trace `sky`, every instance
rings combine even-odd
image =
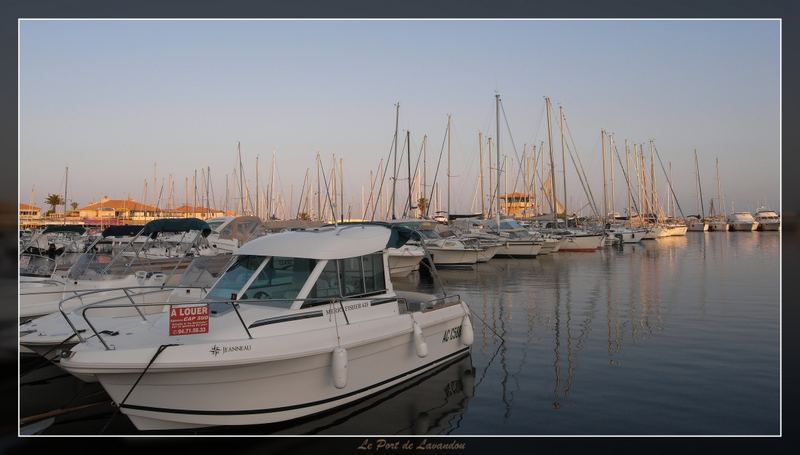
[[[395,130],[395,103],[399,103],[399,149],[410,131],[413,167],[420,152],[423,135],[427,135],[427,183],[431,185],[451,114],[451,213],[478,211],[478,133],[495,137],[495,92],[501,96],[506,121],[501,118],[500,153],[515,163],[526,145],[548,143],[543,97],[549,96],[554,107],[553,136],[558,192],[562,191],[558,108],[563,105],[569,131],[598,206],[602,204],[601,128],[613,133],[624,163],[624,140],[646,144],[652,139],[666,168],[671,162],[673,188],[685,215],[699,212],[693,150],[697,150],[705,207],[716,194],[715,159],[719,159],[720,182],[727,211],[755,210],[762,202],[778,210],[780,201],[780,24],[776,21],[495,21],[385,20],[363,21],[141,21],[21,20],[20,25],[20,201],[43,207],[47,193],[64,193],[65,168],[69,166],[68,199],[83,206],[102,197],[143,199],[146,178],[149,204],[163,186],[162,207],[166,205],[169,175],[174,179],[176,205],[184,203],[186,178],[209,168],[216,208],[224,208],[226,174],[229,181],[229,209],[234,202],[234,172],[238,172],[237,143],[241,144],[242,169],[251,192],[255,192],[257,155],[262,201],[276,156],[275,189],[295,214],[307,168],[312,182],[316,182],[315,154],[319,151],[329,180],[332,155],[343,160],[345,201],[355,218],[370,190],[370,175],[389,154]],[[567,154],[567,210],[587,213],[585,193]],[[625,182],[615,159],[616,209],[621,212],[626,203]],[[445,147],[437,180],[445,204],[447,155]],[[398,174],[398,206],[406,199],[406,161]],[[656,178],[662,200],[669,189],[657,160]],[[513,189],[516,171],[509,172],[509,191]]]

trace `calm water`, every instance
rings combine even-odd
[[[472,271],[443,270],[438,273],[451,294],[460,294],[474,312],[475,340],[471,355],[441,369],[334,413],[289,424],[200,430],[195,433],[255,434],[450,434],[455,435],[650,434],[778,434],[780,409],[779,332],[780,326],[779,233],[698,233],[690,232],[685,236],[587,253],[559,253],[534,259],[494,259]],[[22,417],[54,409],[95,403],[99,404],[40,423],[43,434],[120,434],[137,432],[124,415],[116,414],[99,384],[82,384],[49,365],[22,375]]]

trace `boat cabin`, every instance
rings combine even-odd
[[[261,304],[294,310],[329,303],[333,300],[350,299],[379,295],[392,291],[388,270],[386,248],[402,246],[406,239],[398,240],[395,228],[377,225],[346,225],[272,234],[252,240],[234,252],[232,263],[208,293],[208,299],[214,301],[256,301]],[[224,312],[230,305],[220,304],[213,307],[212,311]]]

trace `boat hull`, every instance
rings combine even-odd
[[[708,223],[708,231],[713,232],[725,232],[729,230],[729,226],[727,223],[721,222],[710,222],[712,223]]]
[[[427,247],[435,266],[440,267],[468,267],[472,266],[478,262],[479,250],[477,249],[459,249],[437,248]]]
[[[566,236],[562,238],[559,252],[560,251],[565,252],[590,252],[595,251],[602,246],[605,236],[603,235],[583,235],[579,236]]]
[[[501,257],[536,257],[540,252],[542,248],[542,244],[535,241],[506,241],[503,245],[499,246],[496,253],[496,256]]]
[[[424,257],[423,255],[389,255],[388,260],[391,278],[401,278],[406,277],[419,268],[420,263]]]
[[[776,231],[780,230],[780,223],[759,223],[757,229],[759,231]]]
[[[758,223],[752,222],[743,222],[739,223],[733,222],[735,223],[729,223],[730,228],[728,229],[731,231],[754,231],[757,229]]]
[[[165,430],[224,425],[245,425],[271,423],[295,419],[336,408],[361,399],[432,370],[469,352],[460,335],[465,313],[462,304],[427,312],[414,312],[412,318],[407,315],[407,329],[382,334],[379,338],[348,339],[348,326],[341,327],[342,345],[347,350],[346,383],[341,389],[335,385],[332,353],[337,346],[335,336],[327,338],[333,343],[302,355],[279,352],[280,346],[296,346],[305,334],[297,334],[290,341],[285,334],[278,343],[276,337],[234,340],[213,345],[248,346],[245,355],[252,361],[240,360],[241,351],[228,352],[229,360],[225,360],[225,350],[218,356],[209,353],[210,344],[172,346],[164,350],[145,375],[140,374],[155,352],[152,348],[132,351],[135,362],[121,363],[114,351],[96,353],[99,357],[89,357],[89,362],[78,360],[80,351],[72,358],[62,360],[62,365],[73,374],[94,374],[109,395],[139,430]],[[428,353],[423,358],[418,354],[411,326],[414,320],[420,324]],[[97,359],[105,357],[114,361],[98,363]],[[257,358],[267,359],[257,362],[251,360]]]

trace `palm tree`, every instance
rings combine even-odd
[[[78,203],[73,201],[70,205],[73,211],[77,210],[79,204]]]
[[[63,199],[62,198],[59,194],[49,194],[46,199],[45,202],[52,207],[51,211],[48,213],[55,213],[55,207],[64,203]]]
[[[417,201],[417,207],[419,210],[420,216],[424,216],[426,212],[428,205],[428,203],[427,198],[423,197],[419,197]]]

